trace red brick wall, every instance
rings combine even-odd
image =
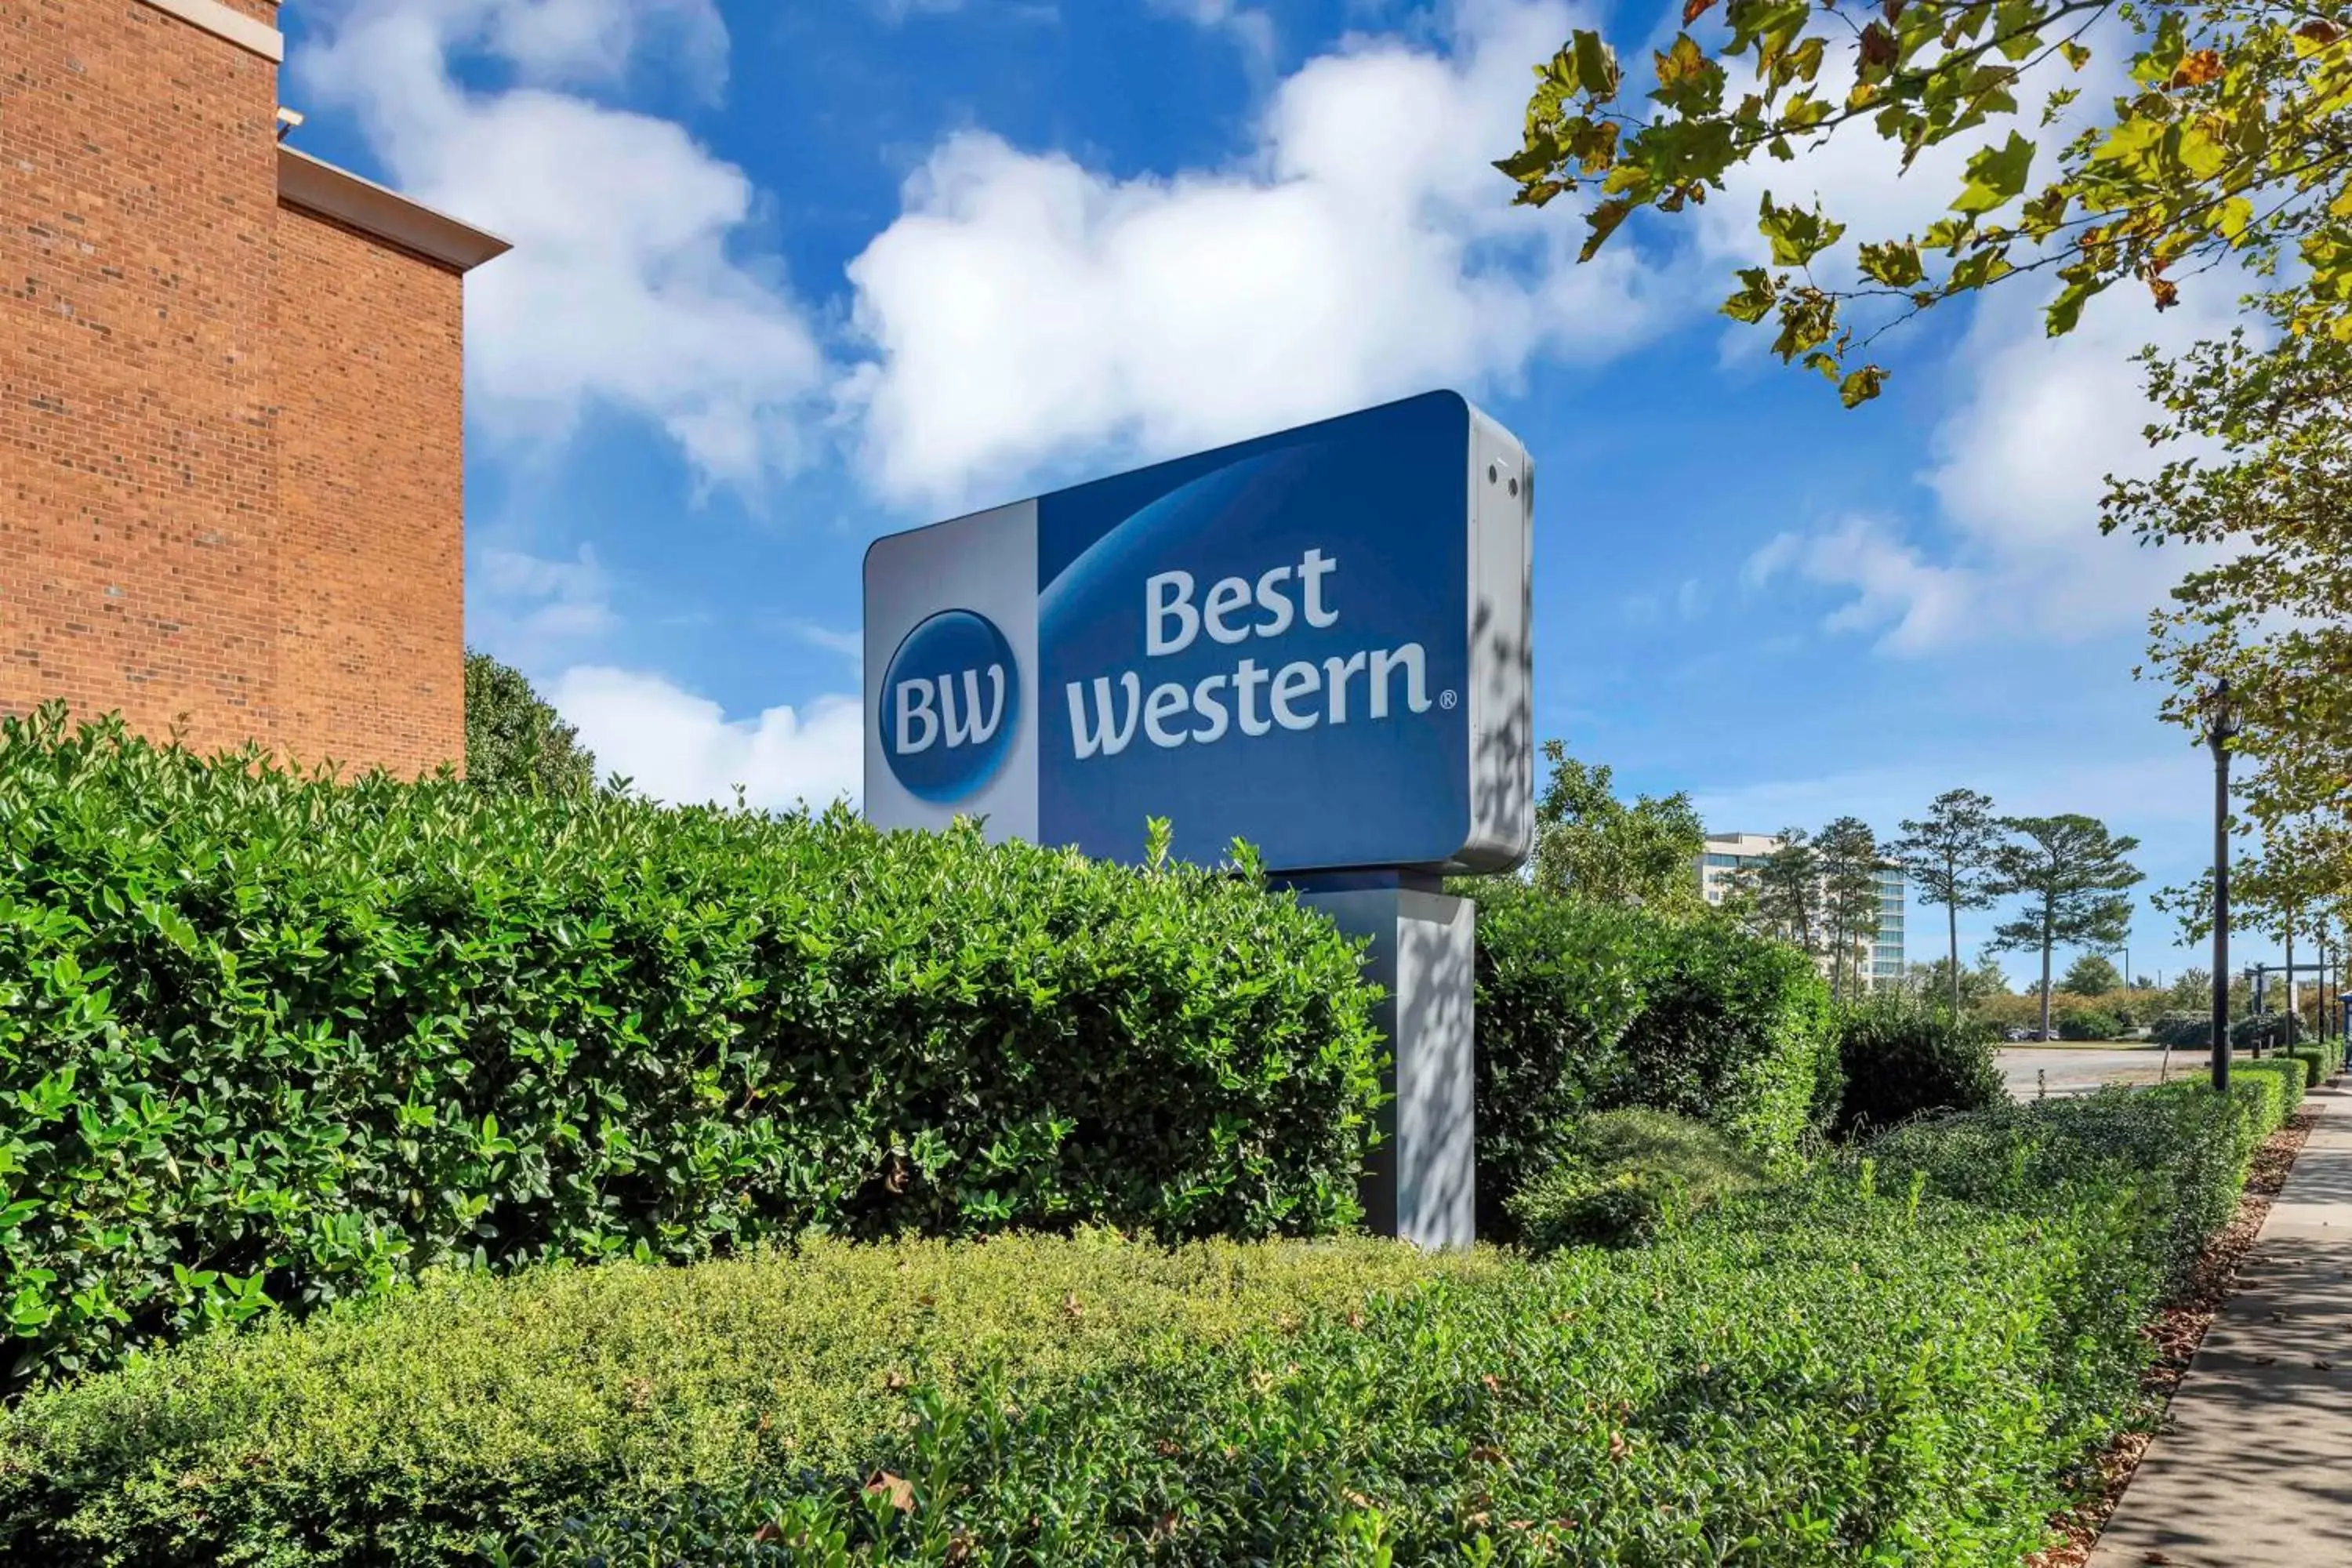
[[[272,254],[276,226],[275,67],[135,0],[0,0],[0,710],[62,696],[80,711],[120,708],[140,729],[161,733],[184,717],[190,743],[211,747],[273,734],[277,419],[271,402]]]
[[[0,0],[0,714],[62,697],[80,714],[120,710],[137,729],[209,750],[256,739],[291,757],[422,771],[463,754],[459,279],[447,270],[278,204],[275,65],[137,0]],[[228,0],[234,10],[274,23],[274,0]]]
[[[293,755],[377,762],[410,773],[463,759],[461,278],[330,220],[287,206],[278,226],[279,501],[288,540],[281,567],[280,743]]]

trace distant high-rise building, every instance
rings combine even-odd
[[[1899,984],[1906,974],[1904,935],[1907,900],[1907,879],[1901,866],[1883,861],[1878,868],[1879,921],[1875,933],[1867,943],[1857,943],[1856,957],[1874,989]],[[1721,904],[1736,885],[1735,879],[1743,868],[1755,867],[1785,843],[1779,836],[1742,833],[1708,834],[1697,865],[1701,892],[1710,904]],[[1827,973],[1829,958],[1817,954],[1817,962]]]

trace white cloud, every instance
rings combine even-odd
[[[1270,74],[1277,44],[1271,16],[1263,9],[1241,4],[1239,0],[1149,0],[1151,10],[1187,20],[1203,28],[1225,32],[1234,38],[1254,75]]]
[[[1623,247],[1586,268],[1572,264],[1580,226],[1556,211],[1540,219],[1514,209],[1488,161],[1517,142],[1529,61],[1549,56],[1572,24],[1558,3],[1483,0],[1465,5],[1451,55],[1365,38],[1309,62],[1272,90],[1253,156],[1226,169],[1118,180],[1060,154],[1026,153],[982,132],[951,136],[906,184],[904,214],[851,264],[856,321],[871,352],[841,386],[845,405],[864,416],[865,475],[887,495],[946,504],[1082,448],[1108,444],[1152,454],[1230,439],[1443,383],[1506,384],[1538,354],[1600,358],[1642,339],[1669,309],[1670,288]]]
[[[801,308],[770,269],[740,264],[730,251],[753,214],[754,189],[742,171],[701,149],[679,125],[551,89],[551,83],[614,81],[635,63],[656,62],[707,89],[724,69],[725,30],[708,0],[359,0],[297,62],[300,81],[329,102],[352,109],[393,180],[410,195],[505,235],[517,247],[467,279],[468,379],[474,411],[495,436],[528,441],[562,441],[593,405],[611,406],[652,421],[677,444],[703,482],[754,486],[802,460],[799,426],[824,381],[824,358]],[[451,62],[475,53],[506,61],[530,86],[485,94],[459,83]]]
[[[2016,285],[1997,288],[1982,302],[1946,374],[1957,395],[1931,437],[1932,466],[1921,478],[1937,500],[1937,528],[1912,539],[1884,520],[1856,520],[1812,535],[1782,534],[1761,548],[1748,564],[1751,582],[1792,574],[1850,595],[1822,623],[1830,631],[1876,632],[1881,652],[1920,656],[1985,637],[2022,636],[2057,643],[2079,642],[2137,625],[2184,572],[2213,556],[2179,547],[2144,551],[2126,538],[2102,536],[2095,526],[2107,476],[2145,474],[2167,455],[2151,452],[2143,431],[2158,413],[2145,398],[2136,352],[2149,342],[2170,353],[2234,325],[2237,283],[2215,275],[2200,280],[2176,310],[2158,315],[2132,284],[2095,303],[2074,334],[2053,341],[2043,332],[2040,296]]]
[[[592,547],[583,543],[570,560],[543,557],[510,548],[492,547],[475,552],[468,572],[469,617],[480,626],[480,638],[515,659],[537,663],[531,651],[552,644],[601,636],[614,626],[610,580]]]
[[[726,26],[713,0],[458,0],[439,2],[458,27],[471,26],[490,51],[510,61],[526,80],[542,84],[606,84],[623,79],[635,60],[659,50],[667,55],[667,63],[703,92],[714,95],[725,83],[729,41]]]
[[[861,700],[852,695],[824,695],[801,707],[772,706],[755,719],[730,721],[718,703],[683,689],[656,675],[597,666],[568,668],[551,687],[548,698],[594,753],[601,776],[617,773],[630,778],[637,790],[671,804],[730,803],[740,784],[750,805],[782,809],[803,804],[819,809],[839,798],[856,802],[861,788],[863,729]]]
[[[862,663],[864,646],[862,632],[857,631],[839,631],[805,619],[790,618],[782,623],[784,630],[812,647]]]

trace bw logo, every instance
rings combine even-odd
[[[995,774],[1007,752],[1019,713],[1019,676],[1010,646],[997,626],[976,612],[958,609],[940,612],[920,622],[899,645],[885,674],[879,722],[881,745],[892,773],[916,797],[937,804],[956,801],[972,794]]]

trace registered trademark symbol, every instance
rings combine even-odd
[[[1458,699],[1455,691],[1449,689],[1440,692],[1438,700],[1442,710],[1452,710],[1457,706]]]

